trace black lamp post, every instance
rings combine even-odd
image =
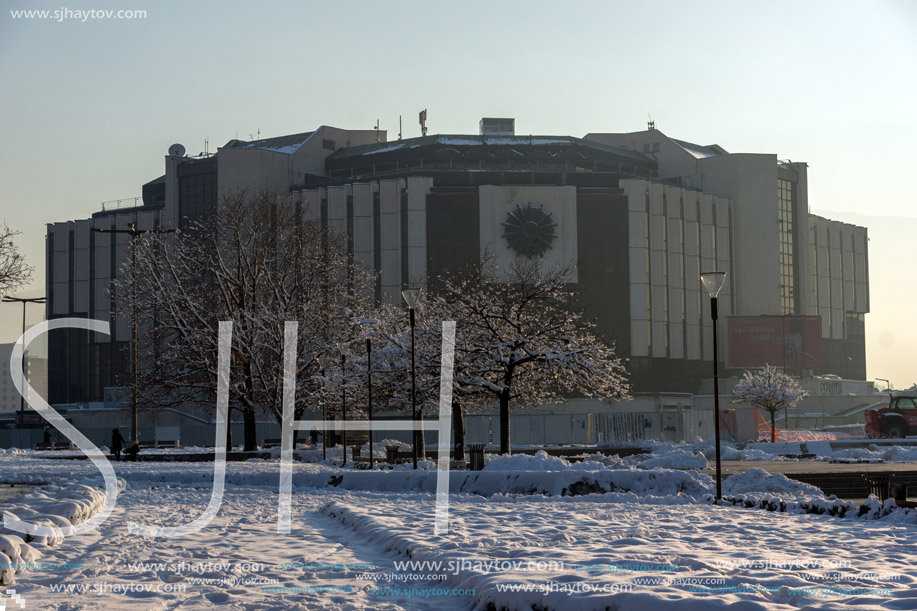
[[[420,289],[412,288],[407,288],[402,291],[402,296],[409,308],[410,316],[411,342],[411,390],[412,422],[415,427],[417,422],[416,395],[416,375],[415,352],[415,308],[418,302],[420,294]],[[413,431],[413,468],[416,469],[418,464],[419,436],[416,427]]]
[[[343,460],[342,467],[346,464],[346,368],[346,354],[342,351],[340,359],[342,374],[341,390],[342,404],[342,418],[343,426],[341,431],[342,451]]]
[[[326,448],[327,450],[327,426],[324,424],[327,420],[327,395],[323,391],[321,403],[323,425],[322,426],[322,446],[323,460],[327,460]],[[322,365],[321,374],[323,389],[325,391],[324,387],[327,381],[326,377],[326,370],[324,362],[320,361]]]
[[[26,325],[26,303],[45,303],[45,297],[31,298],[18,298],[7,296],[3,298],[2,302],[7,303],[15,303],[17,302],[22,304],[22,334],[25,335]],[[17,426],[21,428],[24,424],[25,412],[25,396],[21,393],[21,406]],[[23,377],[27,379],[26,354],[25,347],[23,347],[23,352],[21,358]]]
[[[718,324],[717,297],[725,281],[726,272],[714,271],[710,272],[702,272],[699,276],[711,299],[711,316],[713,323],[713,355],[714,377],[714,400],[716,476],[716,501],[718,502],[722,497],[721,459],[720,442],[719,399],[718,376],[718,349],[717,328]]]
[[[372,361],[371,357],[372,353],[371,340],[368,336],[366,339],[367,361],[367,380],[368,402],[369,436],[369,449],[370,469],[373,468],[373,417],[372,394]]]

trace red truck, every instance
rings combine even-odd
[[[865,429],[867,438],[901,438],[917,434],[917,395],[912,392],[908,395],[891,395],[889,406],[885,408],[872,409],[865,412],[866,425]]]

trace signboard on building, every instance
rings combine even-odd
[[[32,411],[16,411],[17,424],[19,428],[37,428],[45,426],[45,422],[42,416],[36,412]]]
[[[767,365],[788,369],[811,369],[821,367],[821,321],[819,316],[774,316],[744,317],[734,316],[728,318],[728,329],[729,345],[728,368],[744,368],[763,367]]]

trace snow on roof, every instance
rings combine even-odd
[[[285,154],[293,154],[306,142],[310,139],[315,132],[303,132],[305,133],[295,134],[246,142],[237,140],[232,141],[224,148],[252,149],[263,150]]]
[[[685,141],[672,138],[671,140],[674,142],[684,150],[696,158],[699,159],[717,156],[727,153],[726,151],[717,145],[709,145],[705,146],[699,145]]]

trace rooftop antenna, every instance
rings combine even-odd
[[[399,115],[399,126],[398,141],[402,140],[402,117],[403,116]]]
[[[376,133],[376,143],[380,143],[380,138],[379,127],[380,127],[379,123],[379,119],[377,119],[376,123],[374,128]]]
[[[425,109],[419,112],[419,121],[421,128],[422,136],[426,136],[427,134],[426,119],[427,121],[427,110]]]
[[[647,123],[647,129],[650,131],[655,130],[655,123],[652,118],[650,114],[648,112],[648,117],[649,119]]]
[[[209,139],[205,136],[204,143],[204,156],[209,156]]]

